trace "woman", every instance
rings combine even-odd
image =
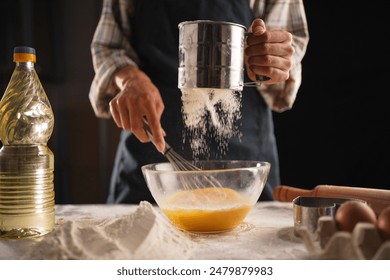
[[[182,113],[181,92],[177,87],[178,67],[178,24],[183,21],[204,20],[224,21],[237,23],[245,26],[253,33],[248,37],[245,52],[245,81],[256,80],[256,74],[270,77],[257,88],[244,88],[242,95],[241,114],[239,125],[241,137],[231,137],[226,154],[220,154],[213,143],[206,159],[262,160],[270,162],[272,167],[267,184],[261,196],[261,200],[272,200],[272,188],[280,183],[277,150],[273,127],[271,110],[281,112],[292,107],[301,81],[301,63],[308,41],[308,32],[302,0],[275,1],[233,0],[131,0],[125,1],[105,0],[100,21],[97,27],[92,44],[92,55],[96,74],[90,90],[90,100],[97,116],[104,118],[112,117],[119,128],[123,128],[114,166],[108,200],[109,203],[137,203],[142,200],[153,201],[144,181],[140,167],[147,163],[163,161],[163,156],[158,151],[164,150],[164,138],[177,151],[187,159],[192,157],[191,149],[183,137],[184,126]],[[142,117],[147,118],[154,137],[156,149],[150,144],[146,144],[149,140],[143,128]],[[209,142],[214,143],[210,136]]]

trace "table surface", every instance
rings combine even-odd
[[[148,259],[274,259],[278,260],[289,259],[311,259],[302,241],[294,235],[293,224],[293,212],[292,203],[275,202],[259,202],[249,213],[244,222],[235,229],[228,232],[213,234],[197,234],[180,231],[170,224],[158,207],[152,205],[147,202],[143,202],[139,205],[56,205],[56,225],[54,231],[42,237],[26,240],[0,240],[0,259]]]

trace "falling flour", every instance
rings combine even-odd
[[[189,139],[194,158],[196,158],[201,155],[208,155],[210,151],[206,136],[212,136],[216,141],[218,150],[223,154],[227,153],[230,138],[234,136],[240,136],[239,129],[237,122],[241,117],[241,92],[228,89],[191,88],[193,89],[182,88],[182,110],[185,128],[185,132]]]

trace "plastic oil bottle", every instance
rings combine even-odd
[[[0,139],[3,146],[0,150],[0,239],[16,239],[40,236],[53,230],[55,217],[54,184],[54,155],[46,145],[51,136],[54,125],[54,116],[51,106],[34,67],[36,60],[35,49],[28,47],[14,47],[14,60],[16,66],[0,103]]]

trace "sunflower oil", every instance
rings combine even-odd
[[[54,128],[54,117],[52,108],[35,70],[36,55],[34,48],[26,47],[14,47],[14,61],[16,65],[6,90],[0,102],[0,140],[3,146],[0,150],[0,239],[15,239],[35,237],[43,235],[53,230],[55,217],[54,184],[54,155],[47,145]]]

